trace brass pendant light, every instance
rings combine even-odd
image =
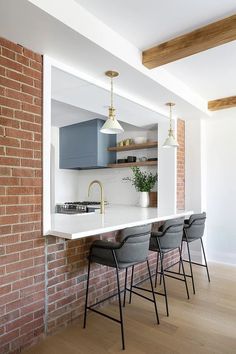
[[[176,147],[180,146],[175,138],[174,131],[172,127],[172,107],[175,106],[175,103],[169,102],[165,104],[170,107],[170,121],[169,125],[168,136],[165,141],[163,145],[164,148]]]
[[[110,104],[108,118],[102,127],[100,131],[105,134],[118,134],[123,132],[124,130],[120,124],[115,117],[115,109],[113,105],[113,78],[117,77],[119,74],[118,72],[109,70],[111,71],[109,71],[105,72],[105,75],[109,77],[111,80],[111,102]]]

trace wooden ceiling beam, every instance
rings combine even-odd
[[[235,107],[236,107],[236,96],[230,96],[232,97],[228,97],[214,100],[208,102],[208,109],[211,111],[215,111],[219,110],[224,109]]]
[[[236,40],[236,14],[200,28],[181,36],[175,38],[142,52],[142,59],[143,65],[150,69],[175,61],[212,48],[229,42],[235,40]]]

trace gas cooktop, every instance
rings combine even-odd
[[[62,204],[57,204],[55,210],[56,213],[71,214],[77,214],[93,212],[97,209],[96,206],[100,206],[100,202],[87,201],[84,201],[80,202],[66,202]]]

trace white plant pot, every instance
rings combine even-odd
[[[145,208],[149,206],[149,193],[147,192],[139,192],[139,206]]]

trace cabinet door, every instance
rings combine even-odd
[[[97,136],[96,121],[92,120],[60,128],[60,150],[60,168],[71,169],[75,169],[86,168],[90,166],[92,167],[97,165]]]

